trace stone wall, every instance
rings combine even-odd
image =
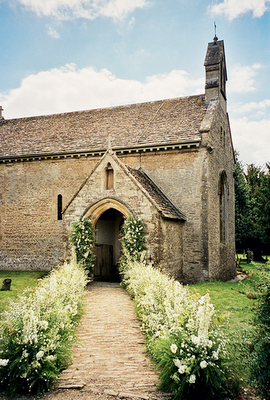
[[[20,162],[0,166],[0,212],[1,220],[0,243],[0,269],[49,269],[66,259],[68,252],[68,233],[71,223],[82,215],[87,214],[93,205],[103,200],[112,199],[123,205],[124,209],[147,222],[149,253],[153,261],[160,262],[167,272],[186,282],[191,282],[209,279],[227,279],[235,275],[234,260],[234,182],[233,177],[234,167],[229,126],[227,116],[217,103],[213,103],[202,125],[202,144],[200,148],[164,151],[151,151],[118,156],[122,163],[134,168],[142,168],[174,204],[186,217],[186,222],[178,223],[165,220],[161,217],[154,206],[127,176],[126,172],[113,163],[115,184],[113,189],[106,190],[104,181],[107,162],[103,162],[100,156],[67,159]],[[226,244],[221,244],[219,238],[219,199],[218,188],[221,171],[226,171],[229,192],[227,208],[227,221]],[[63,197],[63,209],[73,200],[64,215],[65,222],[57,220],[57,197],[60,193]]]

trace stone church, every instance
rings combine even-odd
[[[144,221],[147,233],[147,259],[178,280],[185,283],[208,280],[227,280],[235,277],[234,194],[234,155],[226,102],[226,68],[224,43],[216,38],[208,45],[205,60],[205,94],[115,107],[34,117],[5,120],[1,113],[0,132],[0,268],[4,270],[50,270],[70,256],[69,232],[72,223],[83,216],[91,219],[96,230],[96,241],[95,250],[97,258],[94,272],[95,280],[118,280],[117,265],[120,256],[119,231],[125,218],[131,215]]]

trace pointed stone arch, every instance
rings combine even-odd
[[[91,216],[91,219],[94,226],[94,228],[96,224],[101,215],[106,211],[112,208],[120,212],[124,215],[125,218],[127,218],[133,214],[128,207],[119,201],[111,198],[107,198],[101,200],[94,204],[89,208],[85,214],[86,218],[87,217]]]
[[[97,202],[90,207],[85,214],[86,217],[91,217],[92,222],[96,230],[95,254],[96,258],[94,269],[94,280],[107,281],[119,281],[120,278],[118,268],[119,259],[121,255],[120,234],[121,227],[125,219],[132,214],[126,205],[114,199],[107,198]]]

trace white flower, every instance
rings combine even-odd
[[[194,374],[190,376],[189,381],[190,384],[194,384],[196,380],[196,376]]]
[[[174,354],[177,352],[178,348],[176,344],[172,344],[170,347],[171,352]]]
[[[208,364],[206,364],[208,363],[204,360],[200,362],[200,366],[202,369],[206,368]]]
[[[56,356],[52,355],[48,355],[46,358],[47,361],[54,361],[56,358]]]
[[[37,361],[33,361],[31,364],[32,367],[34,368],[38,368],[40,365],[41,364]]]
[[[23,359],[24,358],[27,358],[29,354],[28,354],[26,350],[24,350],[22,354]]]
[[[9,361],[9,359],[0,359],[0,366],[7,366],[7,365]]]
[[[184,374],[186,372],[187,366],[183,364],[181,364],[178,370],[178,371],[180,374]]]
[[[218,351],[213,351],[213,354],[212,355],[215,360],[218,360],[219,359],[218,355]]]
[[[43,357],[44,353],[43,351],[39,351],[36,355],[36,359],[39,360]]]
[[[192,335],[191,336],[191,340],[195,345],[199,345],[200,343],[200,338],[198,336]]]
[[[180,368],[180,367],[182,364],[180,360],[179,359],[175,359],[173,360],[176,367],[179,368]]]

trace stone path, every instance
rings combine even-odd
[[[95,394],[101,398],[107,398],[142,399],[169,399],[171,395],[156,391],[158,383],[158,375],[145,352],[144,339],[139,327],[139,322],[135,314],[133,303],[126,291],[118,284],[95,282],[89,286],[86,296],[86,311],[78,330],[78,344],[74,347],[73,363],[68,369],[62,372],[59,381],[59,389],[77,389],[78,393],[86,392]]]

